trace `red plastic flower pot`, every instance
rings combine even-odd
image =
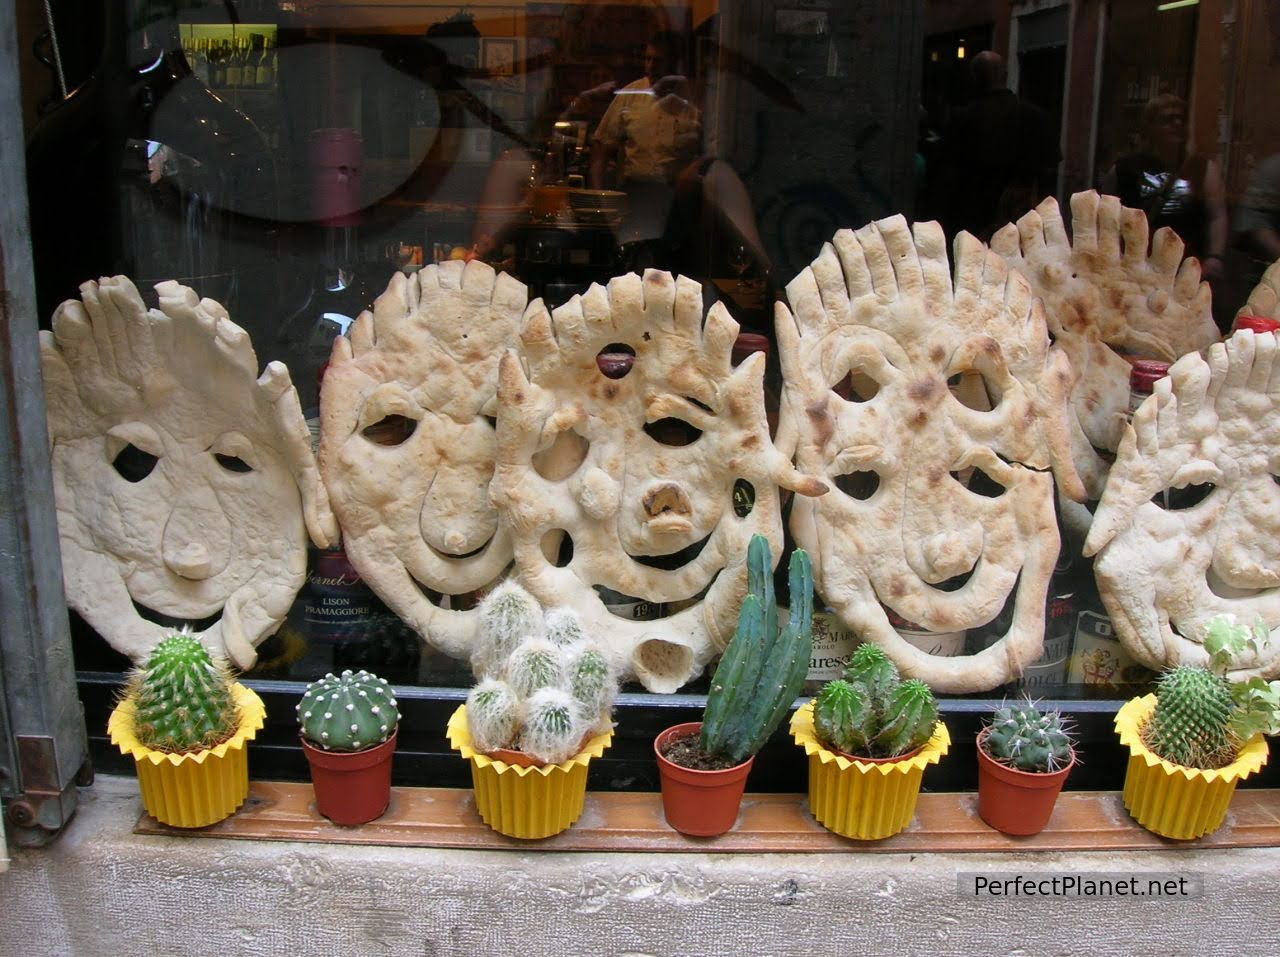
[[[302,745],[309,762],[318,812],[336,824],[352,826],[366,823],[382,815],[389,805],[392,759],[398,732],[394,732],[387,741],[373,748],[355,752],[330,751],[314,747],[303,738]]]
[[[1016,836],[1034,835],[1043,830],[1050,818],[1063,785],[1075,762],[1074,749],[1071,761],[1066,767],[1054,772],[1036,773],[1021,771],[999,763],[987,754],[984,746],[985,730],[977,737],[979,780],[979,816],[990,826],[1003,833]]]
[[[728,769],[709,771],[689,769],[669,761],[662,752],[671,741],[700,734],[701,722],[693,722],[674,726],[664,731],[655,738],[654,748],[659,768],[664,814],[669,825],[683,834],[701,837],[713,837],[727,832],[737,819],[747,777],[755,757]]]

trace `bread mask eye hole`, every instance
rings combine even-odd
[[[158,457],[147,452],[130,443],[125,445],[112,461],[112,465],[120,476],[130,483],[136,483],[140,482],[150,475],[158,463]]]
[[[681,447],[693,444],[701,437],[702,431],[684,420],[672,417],[668,417],[644,425],[644,431],[659,444],[670,447]]]
[[[855,471],[834,477],[835,485],[841,492],[857,500],[864,501],[870,498],[878,489],[880,485],[880,475],[874,471]]]
[[[987,498],[998,498],[1005,493],[1006,487],[980,468],[973,466],[966,482],[960,472],[951,472],[951,477],[964,486],[972,493]]]
[[[237,473],[248,473],[253,471],[253,467],[238,456],[218,453],[215,453],[214,456],[219,465],[227,471]]]
[[[947,380],[947,385],[953,396],[964,406],[971,409],[984,412],[993,410],[999,405],[1002,395],[987,376],[977,369],[964,371],[951,375]]]
[[[881,387],[879,382],[864,372],[852,370],[832,387],[832,391],[843,400],[856,403],[861,403],[869,401],[877,395]]]
[[[418,424],[416,420],[402,415],[393,414],[384,417],[361,431],[362,436],[372,443],[389,447],[397,446],[408,440],[416,430]]]
[[[1217,487],[1211,483],[1196,483],[1177,488],[1169,487],[1162,490],[1152,497],[1151,502],[1163,510],[1170,511],[1179,511],[1192,508],[1206,500]]]

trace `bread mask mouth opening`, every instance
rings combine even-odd
[[[429,549],[439,558],[446,561],[461,561],[479,556],[486,551],[497,537],[496,532],[478,547],[466,552],[456,553],[443,550],[423,540]]]
[[[712,576],[708,584],[687,599],[664,602],[636,599],[649,607],[643,621],[659,621],[667,619],[688,610],[689,606],[704,600],[718,579],[721,571],[717,570]],[[614,617],[629,621],[636,620],[628,607],[616,608],[606,603],[601,590],[608,586],[597,585],[592,587],[608,613]],[[639,667],[641,653],[639,649],[647,644],[652,644],[655,649],[670,643],[655,639],[645,639],[636,649],[636,662]],[[660,674],[663,669],[651,666],[646,667],[646,673]]]
[[[1258,598],[1276,590],[1280,585],[1280,574],[1266,569],[1257,568],[1255,573],[1245,576],[1255,581],[1262,581],[1258,584],[1242,584],[1237,577],[1236,582],[1229,582],[1217,573],[1211,564],[1205,574],[1205,585],[1209,592],[1217,598],[1225,600]]]
[[[148,606],[131,597],[131,602],[139,617],[148,622],[167,629],[176,629],[185,628],[191,632],[198,633],[205,631],[217,624],[221,620],[225,606],[220,606],[214,614],[198,619],[193,619],[170,615]]]
[[[715,529],[703,538],[679,549],[665,554],[649,554],[641,555],[623,551],[632,561],[649,568],[660,570],[675,570],[685,567],[698,559],[707,545],[715,535]]]

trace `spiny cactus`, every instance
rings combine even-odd
[[[473,742],[477,750],[484,752],[512,746],[517,740],[523,717],[521,703],[506,681],[491,678],[482,680],[470,693],[466,702],[468,725]]]
[[[394,694],[385,680],[364,670],[354,672],[348,669],[336,676],[331,673],[308,685],[296,709],[302,734],[310,744],[326,750],[348,752],[364,750],[384,743],[396,729],[400,715]]]
[[[560,686],[566,679],[564,649],[543,638],[525,640],[512,653],[507,663],[505,673],[506,679],[518,697],[529,698],[540,688]]]
[[[569,693],[559,688],[548,687],[537,690],[527,701],[523,727],[519,740],[521,750],[547,764],[557,764],[571,758],[577,751],[590,725],[581,718],[578,704]]]
[[[1233,708],[1231,687],[1226,679],[1198,666],[1180,665],[1162,674],[1158,682],[1156,707],[1143,731],[1143,742],[1154,752],[1169,761],[1191,768],[1214,768],[1229,762],[1234,756],[1237,744],[1230,730]]]
[[[594,723],[602,716],[606,718],[616,692],[617,680],[600,650],[588,642],[581,642],[569,647],[566,671],[568,676],[568,689],[577,703],[584,718]]]
[[[895,666],[877,645],[864,644],[855,649],[843,678],[828,682],[820,691],[814,704],[814,721],[817,738],[827,747],[860,757],[889,758],[907,754],[924,745],[932,735],[938,718],[936,701],[927,685],[916,679],[901,681]]]
[[[529,593],[513,581],[508,580],[502,583],[483,599],[478,607],[477,643],[473,658],[474,669],[479,677],[500,676],[514,649],[528,638],[542,636],[544,631],[541,607]]]
[[[546,613],[544,625],[546,638],[557,645],[568,646],[587,639],[580,618],[572,609],[551,609]]]
[[[232,736],[239,722],[239,714],[231,696],[232,677],[224,662],[212,660],[208,651],[194,636],[184,631],[166,636],[156,645],[144,665],[131,674],[125,693],[135,701],[135,731],[141,743],[150,748],[171,753],[187,753],[213,747]]]
[[[617,692],[617,678],[600,649],[583,635],[580,619],[569,610],[553,609],[547,613],[545,635],[539,610],[537,636],[524,639],[504,650],[505,657],[492,657],[515,629],[529,626],[530,618],[522,604],[528,593],[510,591],[491,619],[497,638],[491,641],[489,653],[483,656],[487,676],[472,690],[467,702],[468,724],[474,746],[481,752],[517,748],[546,763],[559,763],[572,755],[589,730],[608,726],[612,704]]]
[[[1072,762],[1072,738],[1058,711],[1041,712],[1029,698],[1020,704],[1003,706],[995,711],[983,742],[986,751],[995,760],[1014,769],[1032,773],[1046,773],[1061,770]]]
[[[788,570],[792,603],[787,628],[779,630],[772,578],[772,562],[768,540],[760,534],[752,536],[747,554],[748,590],[740,611],[738,626],[723,655],[712,680],[702,725],[700,748],[708,757],[721,757],[738,764],[757,753],[785,715],[803,685],[812,649],[812,574],[808,554],[802,549],[794,550]]]

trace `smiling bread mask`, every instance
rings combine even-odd
[[[1067,403],[1071,377],[1066,356],[1050,346],[1042,311],[1025,279],[968,233],[956,238],[954,279],[942,231],[936,223],[909,224],[898,215],[854,231],[842,230],[786,289],[791,308],[778,304],[776,322],[784,375],[786,432],[795,446],[797,468],[834,486],[825,497],[795,500],[790,523],[797,543],[812,555],[816,590],[854,633],[880,645],[906,675],[922,679],[941,692],[987,691],[1020,675],[1042,652],[1046,591],[1059,547],[1054,511],[1054,474],[1070,495],[1084,494],[1068,454]],[[1010,629],[981,653],[951,657],[936,656],[904,639],[891,624],[888,611],[935,634],[961,632],[989,624],[1013,600]],[[967,389],[948,386],[980,382],[984,401],[966,399]]]
[[[308,534],[321,547],[336,541],[337,531],[319,476],[298,399],[285,366],[273,361],[259,377],[258,362],[247,333],[232,322],[222,306],[173,281],[158,284],[159,309],[148,309],[134,285],[123,276],[83,284],[80,299],[62,303],[40,340],[64,581],[68,604],[116,649],[140,661],[166,632],[185,625],[215,654],[226,655],[242,670],[255,662],[255,646],[279,627],[305,578]]]

